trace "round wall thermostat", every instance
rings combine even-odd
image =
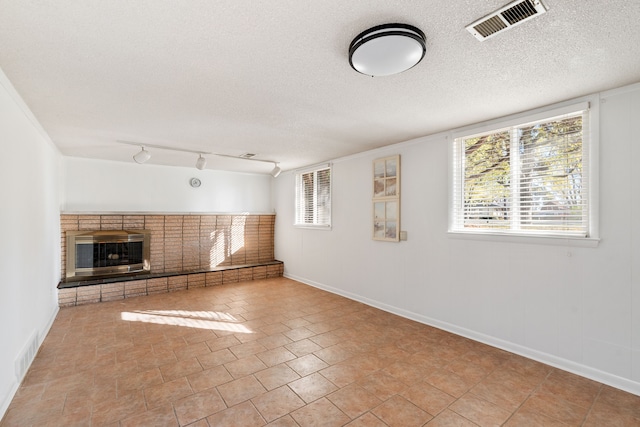
[[[191,178],[189,182],[190,182],[191,187],[196,188],[200,187],[201,185],[201,180],[197,178]]]

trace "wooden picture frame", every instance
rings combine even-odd
[[[373,240],[398,242],[400,234],[400,155],[391,156],[373,160]]]

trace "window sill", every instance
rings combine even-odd
[[[510,243],[539,244],[545,245],[564,246],[594,248],[598,247],[600,240],[599,238],[592,238],[549,236],[523,235],[511,234],[489,233],[449,231],[447,235],[451,238],[473,240],[479,240]]]
[[[321,225],[301,224],[294,224],[294,228],[305,229],[321,230],[326,231],[331,231],[331,226],[329,225]]]

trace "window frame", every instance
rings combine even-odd
[[[332,201],[333,171],[332,164],[329,163],[303,169],[296,172],[295,177],[294,216],[294,227],[301,228],[324,230],[331,230],[332,216]],[[314,190],[313,198],[314,222],[300,222],[301,217],[305,217],[300,211],[303,207],[300,198],[303,191],[303,185],[302,176],[313,172]],[[318,172],[329,170],[329,198],[328,196],[329,213],[327,216],[327,222],[319,223],[315,222],[319,220],[317,212],[318,208]]]
[[[599,151],[599,99],[595,96],[590,96],[505,117],[453,130],[446,137],[449,143],[449,205],[448,210],[449,216],[448,233],[449,237],[477,240],[485,240],[526,243],[535,243],[590,247],[596,247],[599,242],[599,199],[598,195],[599,181],[598,157]],[[456,174],[464,174],[464,157],[456,158],[456,139],[465,138],[497,132],[503,129],[553,118],[581,110],[588,110],[588,123],[583,132],[588,135],[585,150],[586,157],[584,169],[589,181],[587,192],[588,206],[588,232],[587,237],[571,235],[528,233],[509,230],[466,229],[459,227],[459,221],[455,215],[457,211],[455,192]]]

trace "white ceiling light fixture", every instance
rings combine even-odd
[[[203,157],[202,154],[199,154],[199,156],[196,162],[196,165],[195,165],[197,169],[202,170],[206,167],[207,162],[206,158]]]
[[[278,163],[274,163],[275,165],[274,169],[271,171],[271,175],[275,178],[277,178],[281,172],[282,171]]]
[[[384,24],[369,29],[356,36],[349,46],[349,62],[352,68],[360,73],[374,77],[391,75],[403,72],[417,65],[424,57],[426,50],[426,38],[424,33],[419,29],[413,26],[405,24]]]
[[[136,153],[133,157],[134,161],[139,164],[143,164],[151,158],[151,156],[149,152],[145,150],[144,146],[142,146],[140,152]]]

